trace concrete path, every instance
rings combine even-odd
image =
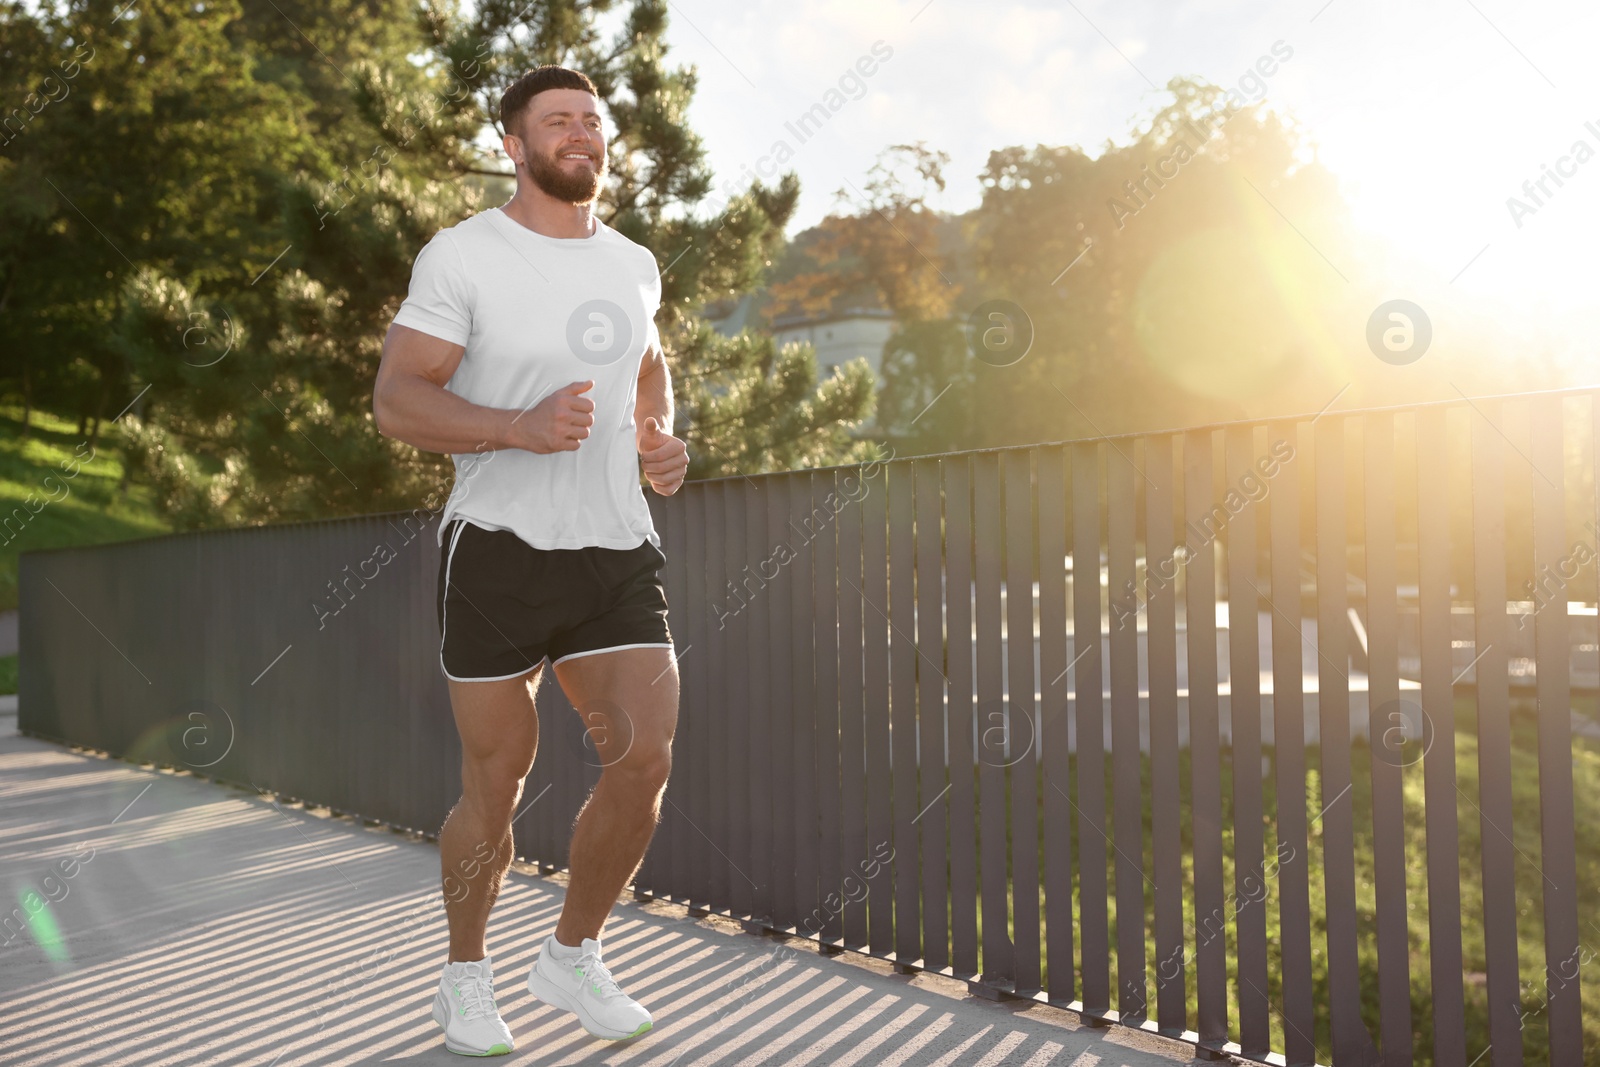
[[[0,1063],[99,1065],[458,1064],[428,1013],[447,945],[435,845],[188,776],[146,769],[17,736],[15,716],[0,716],[0,885],[6,918],[30,891],[49,901],[16,936],[14,923],[1,932]],[[1075,1015],[1044,1006],[998,1004],[968,995],[963,985],[939,978],[897,975],[883,962],[852,954],[823,958],[803,941],[753,936],[722,919],[695,920],[671,904],[620,902],[605,930],[606,958],[622,986],[653,1011],[655,1030],[626,1045],[591,1038],[570,1015],[538,1001],[522,987],[538,942],[553,928],[563,899],[562,879],[513,870],[489,926],[502,1012],[519,1045],[503,1064],[640,1064],[648,1067],[918,1065],[1145,1067],[1192,1062],[1189,1046],[1129,1030],[1082,1028]]]

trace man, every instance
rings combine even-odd
[[[665,562],[638,479],[640,465],[655,492],[666,495],[680,488],[688,463],[685,444],[674,436],[670,379],[653,321],[662,288],[653,254],[605,225],[592,211],[608,160],[595,87],[581,72],[545,65],[520,77],[502,95],[503,146],[516,167],[517,190],[509,201],[437,233],[416,258],[409,291],[387,336],[374,390],[374,415],[381,432],[425,450],[453,453],[458,478],[440,521],[439,655],[463,749],[463,793],[439,835],[451,945],[432,1009],[452,1052],[477,1055],[509,1054],[515,1044],[494,1003],[492,961],[485,948],[486,921],[513,853],[511,822],[537,746],[536,689],[547,657],[565,694],[586,720],[605,770],[577,819],[570,850],[570,881],[559,923],[543,944],[526,985],[541,1000],[574,1012],[591,1034],[612,1039],[634,1038],[652,1025],[650,1013],[622,992],[601,959],[601,925],[642,859],[658,820],[677,717],[678,679],[658,568]]]

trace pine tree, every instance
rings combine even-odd
[[[417,7],[395,0],[145,0],[119,9],[106,0],[70,0],[61,7],[5,8],[5,51],[26,60],[16,81],[26,85],[80,41],[96,45],[65,99],[37,118],[0,161],[0,299],[8,303],[0,344],[7,385],[38,387],[42,402],[102,418],[139,399],[121,423],[132,457],[178,526],[304,518],[412,507],[450,482],[450,460],[380,436],[372,422],[370,394],[386,329],[407,288],[413,258],[434,232],[510,196],[495,114],[502,89],[526,69],[551,61],[583,70],[595,81],[609,119],[610,178],[597,208],[607,224],[656,252],[664,271],[661,328],[695,476],[844,461],[865,451],[847,430],[871,412],[872,382],[867,368],[818,386],[810,349],[774,351],[769,338],[720,338],[696,317],[707,299],[757,286],[780,246],[799,191],[792,174],[771,188],[756,185],[701,218],[712,181],[700,142],[685,120],[696,74],[665,65],[666,4],[636,2],[614,36],[597,26],[615,3],[480,3],[470,18],[456,5]]]

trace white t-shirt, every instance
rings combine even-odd
[[[544,454],[514,448],[453,455],[457,478],[440,520],[440,544],[446,524],[458,516],[485,528],[509,530],[537,549],[567,549],[591,546],[625,549],[659,541],[641,488],[634,411],[642,355],[660,342],[653,318],[660,304],[661,282],[654,254],[594,218],[595,232],[587,238],[555,239],[523,226],[496,206],[437,233],[416,257],[407,297],[392,321],[465,347],[463,358],[444,388],[480,406],[529,411],[551,393],[576,381],[593,380],[594,425],[576,450]]]

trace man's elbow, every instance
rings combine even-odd
[[[381,379],[375,385],[372,397],[372,412],[375,426],[382,436],[398,439],[385,382]]]

